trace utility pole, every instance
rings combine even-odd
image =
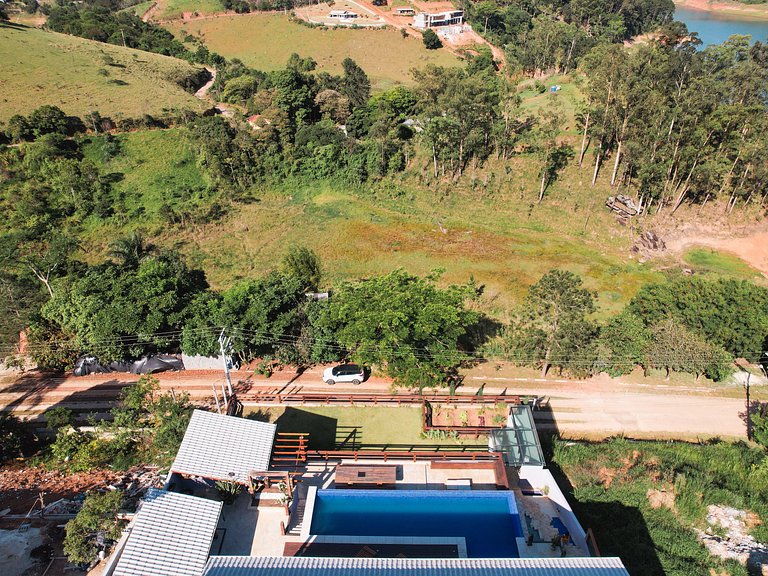
[[[231,358],[230,354],[232,349],[231,343],[231,339],[225,335],[225,329],[222,329],[218,339],[220,346],[220,350],[224,365],[224,369],[227,387],[230,397],[233,395],[233,391],[231,383],[230,371],[231,363]]]
[[[750,442],[752,439],[752,426],[751,417],[750,394],[750,381],[751,373],[747,370],[746,389],[746,426],[747,438]]]

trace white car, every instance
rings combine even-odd
[[[338,382],[345,383],[351,382],[354,385],[358,385],[364,380],[365,376],[363,369],[359,366],[354,364],[343,364],[325,369],[323,373],[323,379],[326,384],[333,385]]]

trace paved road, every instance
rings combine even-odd
[[[598,381],[576,382],[553,378],[549,380],[499,377],[467,379],[460,393],[472,393],[485,381],[485,394],[499,393],[543,397],[545,409],[535,412],[541,428],[557,429],[563,435],[572,436],[603,437],[622,433],[629,436],[694,439],[698,437],[744,437],[746,428],[739,414],[744,410],[744,400],[720,397],[703,387],[671,388],[662,383],[653,386],[623,385],[614,381]],[[25,417],[36,417],[49,408],[60,405],[85,413],[91,411],[106,412],[114,403],[123,387],[135,381],[139,377],[128,374],[110,374],[84,377],[46,378],[24,376],[11,383],[0,384],[0,410],[11,411]],[[320,381],[322,368],[318,367],[297,376],[294,372],[277,373],[270,379],[244,372],[233,373],[233,379],[240,393],[252,395],[260,391],[347,393],[390,393],[390,381],[374,378],[358,387],[337,385],[331,389]],[[224,383],[221,373],[213,371],[189,371],[160,375],[161,389],[188,392],[194,401],[213,403],[212,385],[220,392]]]

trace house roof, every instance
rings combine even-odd
[[[218,522],[222,503],[186,495],[154,489],[149,489],[146,494],[142,505],[133,521],[129,536],[115,568],[114,576],[200,576],[204,570]]]
[[[203,576],[471,576],[629,576],[619,558],[551,558],[529,559],[397,559],[375,558],[277,557],[212,556],[209,561]]]
[[[250,471],[264,471],[268,469],[277,425],[252,420],[195,410],[192,415],[184,437],[171,470],[177,473],[217,480],[234,481],[247,484]]]

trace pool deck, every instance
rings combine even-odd
[[[335,554],[354,555],[366,545],[381,551],[381,557],[395,557],[399,554],[408,557],[466,557],[466,547],[463,542],[431,540],[427,538],[408,541],[389,538],[361,537],[354,542],[336,542],[332,536],[309,536],[309,527],[304,523],[309,489],[335,489],[335,462],[310,462],[297,485],[290,521],[283,506],[275,505],[265,497],[253,507],[250,495],[242,492],[233,504],[224,506],[211,553],[217,555],[281,556],[286,555],[326,556]],[[461,489],[497,491],[493,469],[432,469],[428,462],[395,462],[391,460],[385,464],[396,467],[396,482],[386,489],[405,490],[451,490],[445,486],[456,480],[469,480],[470,487],[463,483]],[[524,558],[561,557],[560,549],[552,550],[550,543],[557,530],[552,524],[552,519],[558,517],[557,509],[547,496],[528,496],[515,487],[514,491],[524,535],[518,540],[519,557]],[[590,556],[588,552],[571,543],[565,548],[568,557]],[[530,547],[526,543],[529,526],[537,531],[538,536]],[[365,463],[372,465],[385,463],[371,460]],[[286,526],[286,534],[282,533],[281,522]],[[525,514],[531,519],[526,523]]]
[[[448,469],[432,467],[428,461],[412,462],[401,462],[378,460],[366,460],[366,466],[396,466],[395,484],[388,485],[386,489],[407,490],[441,490],[456,480],[469,480],[472,489],[481,490],[497,490],[496,477],[493,469],[474,468]],[[305,473],[302,477],[302,482],[320,488],[335,488],[335,472],[336,464],[332,462],[327,463],[317,462],[308,465]],[[360,464],[350,460],[340,462],[345,465]]]

